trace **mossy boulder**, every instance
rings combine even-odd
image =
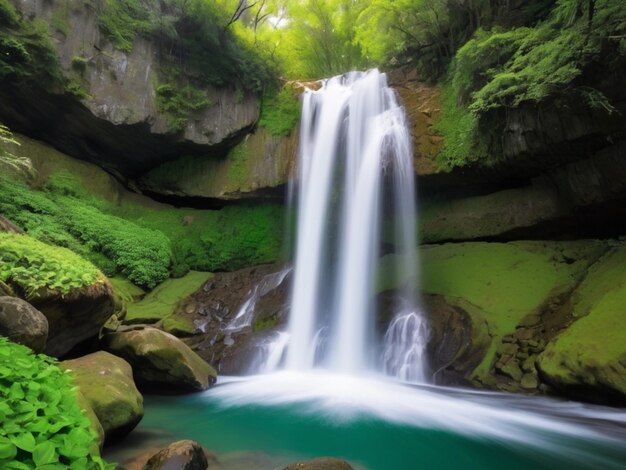
[[[11,341],[22,344],[29,347],[36,352],[42,352],[45,348],[48,332],[48,321],[44,315],[27,302],[19,298],[2,296],[0,299],[0,335],[8,337]]]
[[[191,271],[182,277],[177,279],[169,279],[160,284],[154,289],[144,296],[139,301],[134,302],[130,299],[126,298],[126,315],[124,319],[125,324],[146,324],[156,323],[171,315],[176,309],[179,303],[202,287],[203,284],[212,276],[211,273]],[[122,285],[121,281],[113,281],[118,285]]]
[[[58,357],[65,354],[80,342],[97,335],[102,326],[114,311],[115,300],[112,287],[106,278],[94,265],[67,249],[48,245],[26,235],[4,233],[0,233],[0,280],[10,286],[17,296],[26,300],[45,315],[48,321],[48,338],[45,350],[46,354]]]
[[[105,436],[104,430],[97,416],[93,410],[89,402],[82,393],[79,389],[77,392],[77,401],[78,405],[83,411],[86,416],[89,420],[93,429],[97,436],[99,448],[102,449],[104,444]]]
[[[106,335],[103,339],[106,348],[113,353],[126,359],[132,366],[138,383],[148,388],[161,388],[181,392],[188,392],[205,390],[216,381],[216,371],[180,340],[173,335],[151,327],[116,332]]]
[[[106,440],[116,439],[122,437],[132,430],[143,417],[143,398],[137,389],[133,380],[132,367],[123,359],[104,351],[100,351],[75,359],[61,362],[60,366],[70,372],[75,383],[98,419],[104,431]]]
[[[143,470],[167,470],[171,469],[182,470],[205,470],[210,467],[203,448],[197,442],[190,440],[180,440],[172,443],[152,456],[143,467]]]
[[[587,277],[576,290],[572,297],[575,321],[548,343],[543,353],[539,356],[538,365],[542,378],[559,391],[578,399],[607,403],[626,404],[626,316],[623,309],[626,304],[626,274],[623,269],[626,264],[626,246],[621,246],[614,249],[590,269]]]
[[[606,242],[592,241],[572,242],[463,243],[428,246],[422,247],[422,293],[431,296],[424,304],[432,324],[429,350],[434,353],[435,369],[442,371],[441,377],[452,377],[452,383],[459,383],[464,378],[476,386],[522,392],[521,379],[524,373],[537,375],[534,366],[527,361],[540,352],[554,329],[562,328],[568,321],[567,300],[580,281],[585,277],[589,268],[607,249]],[[382,274],[378,287],[383,290],[402,284],[401,280]],[[471,338],[465,338],[460,329],[471,331]],[[447,329],[451,324],[458,335],[450,335]],[[528,386],[532,381],[527,377],[524,383]]]

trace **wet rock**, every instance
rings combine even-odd
[[[515,382],[519,382],[522,377],[522,372],[517,363],[512,359],[498,367],[496,367],[496,370],[515,381]]]
[[[205,390],[216,381],[216,371],[177,337],[155,328],[147,327],[108,334],[102,339],[106,348],[113,353],[127,360],[132,366],[136,380],[142,385],[151,388],[165,388],[173,391],[188,392]]]
[[[48,320],[44,315],[27,302],[19,298],[4,296],[0,298],[0,335],[5,336],[14,342],[22,344],[29,347],[34,351],[38,353],[42,352],[45,348],[48,335]]]
[[[190,440],[180,440],[169,445],[151,457],[143,467],[143,470],[205,470],[209,468],[209,463],[203,449],[197,442]]]
[[[287,299],[291,278],[288,272],[278,285],[266,280],[281,280],[275,275],[284,271],[284,266],[275,264],[254,267],[228,273],[218,273],[205,284],[203,288],[181,302],[170,319],[187,322],[194,326],[196,333],[182,339],[186,343],[206,361],[214,365],[221,374],[239,374],[248,372],[257,351],[257,344],[265,339],[269,333],[281,327],[287,320]],[[227,329],[258,285],[265,285],[267,289],[261,288],[257,293],[251,315],[247,322],[233,329]],[[188,309],[188,305],[193,305],[194,309]]]
[[[143,417],[143,398],[137,389],[133,380],[132,368],[125,360],[104,351],[100,351],[80,358],[61,362],[60,367],[70,371],[74,382],[97,417],[104,431],[106,440],[115,439],[122,437],[132,430]]]
[[[294,463],[282,468],[282,470],[353,470],[353,468],[347,461],[333,458],[320,458],[316,459]]]
[[[533,374],[532,374],[527,373],[522,376],[521,381],[521,387],[525,389],[533,389],[537,388],[539,384],[538,381],[537,377]]]

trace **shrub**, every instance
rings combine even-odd
[[[78,405],[76,394],[69,375],[58,368],[54,359],[41,355],[36,355],[27,347],[9,342],[6,338],[0,337],[0,432],[0,467],[5,469],[26,470],[34,468],[50,470],[70,470],[113,469],[114,465],[107,465],[99,456],[97,438],[88,419]]]
[[[68,293],[71,289],[91,285],[103,276],[96,267],[69,250],[59,247],[51,246],[25,235],[5,233],[0,233],[0,280],[20,287],[28,298],[39,289],[44,287],[59,291],[64,294]]]

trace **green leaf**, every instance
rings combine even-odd
[[[31,432],[21,433],[21,434],[10,437],[11,442],[17,447],[28,452],[32,452],[35,448],[36,444],[35,438]]]
[[[4,437],[0,436],[0,459],[13,459],[17,453],[17,449],[15,445],[8,439]]]
[[[42,442],[35,447],[33,451],[33,459],[35,463],[38,467],[48,464],[57,462],[58,456],[56,451],[56,447],[50,442]]]

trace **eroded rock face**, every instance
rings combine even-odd
[[[45,316],[26,301],[15,297],[2,296],[0,299],[0,335],[8,337],[12,341],[30,347],[34,352],[41,353],[45,348],[48,333],[48,322]]]
[[[183,440],[174,442],[151,457],[143,467],[143,470],[205,470],[209,468],[209,463],[203,449],[197,442],[189,440]]]
[[[248,135],[223,158],[187,157],[162,164],[140,179],[138,183],[143,190],[168,196],[215,198],[225,200],[233,200],[252,197],[259,198],[273,197],[281,199],[284,195],[281,187],[287,183],[294,170],[298,144],[298,131],[294,128],[288,136],[273,136],[261,127],[253,133]]]
[[[192,113],[181,132],[172,132],[167,115],[157,110],[156,91],[159,85],[184,86],[179,83],[169,83],[163,70],[172,65],[156,44],[138,36],[130,52],[121,51],[113,47],[98,27],[98,10],[89,4],[72,4],[71,8],[62,2],[40,0],[20,2],[19,7],[26,17],[40,19],[49,23],[60,64],[66,77],[81,85],[83,98],[48,91],[43,83],[41,88],[12,86],[4,87],[0,92],[3,104],[0,110],[0,119],[10,125],[12,129],[44,140],[70,155],[93,161],[107,168],[116,170],[127,176],[134,176],[165,161],[179,156],[200,153],[218,155],[225,153],[227,147],[255,124],[259,116],[259,101],[256,96],[236,90],[234,86],[219,88],[205,87],[201,91],[211,105]],[[60,18],[69,26],[62,33],[54,30]]]
[[[216,373],[214,369],[195,353],[185,344],[173,335],[151,327],[129,329],[107,334],[103,339],[106,348],[113,353],[127,360],[132,366],[137,382],[151,388],[161,388],[176,391],[188,392],[205,390],[216,381]]]
[[[100,351],[75,359],[61,362],[60,367],[70,371],[73,379],[82,394],[97,417],[104,431],[106,440],[116,439],[122,437],[132,430],[139,422],[143,416],[143,398],[137,389],[133,380],[132,367],[123,359],[104,351]]]

